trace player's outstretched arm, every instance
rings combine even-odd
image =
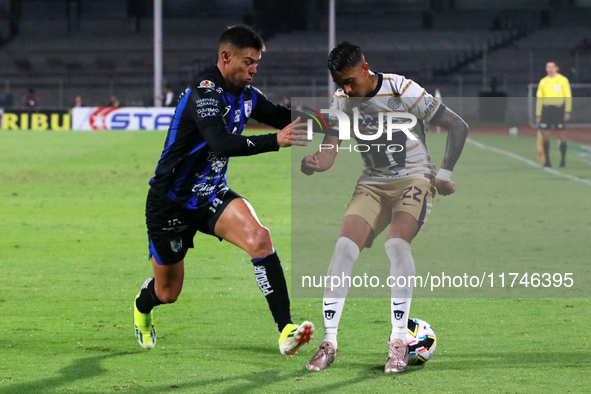
[[[280,147],[289,147],[293,145],[298,146],[307,146],[307,124],[300,122],[301,118],[299,117],[282,129],[277,134],[277,142]]]
[[[434,125],[442,127],[448,131],[445,154],[439,171],[434,182],[437,189],[438,193],[444,196],[451,194],[456,191],[456,185],[451,179],[451,173],[461,154],[468,134],[469,128],[465,121],[447,107],[444,112],[436,121],[432,122]]]
[[[317,152],[313,155],[305,155],[301,164],[301,171],[307,175],[312,175],[316,172],[322,172],[331,168],[338,152],[337,148],[340,143],[340,141],[337,136],[326,134],[322,144],[322,149]]]
[[[224,123],[218,123],[205,126],[201,131],[212,152],[219,157],[246,156],[279,150],[280,147],[277,141],[277,134],[273,133],[264,135],[245,136],[229,133]]]

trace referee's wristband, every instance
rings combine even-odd
[[[452,179],[451,178],[452,171],[440,168],[436,176],[437,179],[448,182]]]

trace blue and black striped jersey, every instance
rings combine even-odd
[[[271,134],[245,137],[241,135],[249,118],[253,118],[263,123],[281,130],[291,122],[290,110],[269,100],[257,89],[249,85],[239,92],[230,92],[218,68],[214,66],[181,94],[169,129],[162,154],[155,171],[155,175],[150,181],[151,191],[167,197],[188,209],[198,209],[213,201],[219,193],[224,193],[227,188],[226,174],[229,157],[252,155],[260,153],[279,150],[276,134]]]

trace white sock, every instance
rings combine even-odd
[[[415,265],[411,253],[411,248],[409,243],[399,238],[395,238],[388,240],[385,244],[386,252],[391,262],[391,266],[390,275],[395,278],[397,285],[392,287],[391,292],[391,312],[392,330],[390,336],[390,340],[396,339],[402,339],[406,344],[406,334],[414,284],[414,280],[409,280],[409,277],[415,276]]]
[[[323,341],[330,341],[337,349],[337,335],[338,327],[344,306],[346,296],[350,286],[350,280],[341,280],[345,276],[350,278],[353,266],[359,255],[360,251],[358,246],[351,240],[345,237],[340,237],[337,242],[327,273],[329,278],[324,292],[323,307],[324,336]],[[331,277],[340,277],[340,286],[331,288]]]

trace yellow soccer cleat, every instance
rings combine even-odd
[[[306,321],[301,324],[302,325],[289,324],[284,327],[278,342],[280,351],[283,356],[289,354],[293,357],[298,351],[303,344],[307,344],[313,339],[314,327],[313,323]]]
[[[135,336],[138,342],[143,348],[147,349],[154,348],[156,341],[156,332],[155,328],[153,324],[153,311],[147,314],[140,312],[137,308],[135,299],[133,304],[134,314],[134,322]],[[136,300],[139,296],[139,293],[136,297]]]

